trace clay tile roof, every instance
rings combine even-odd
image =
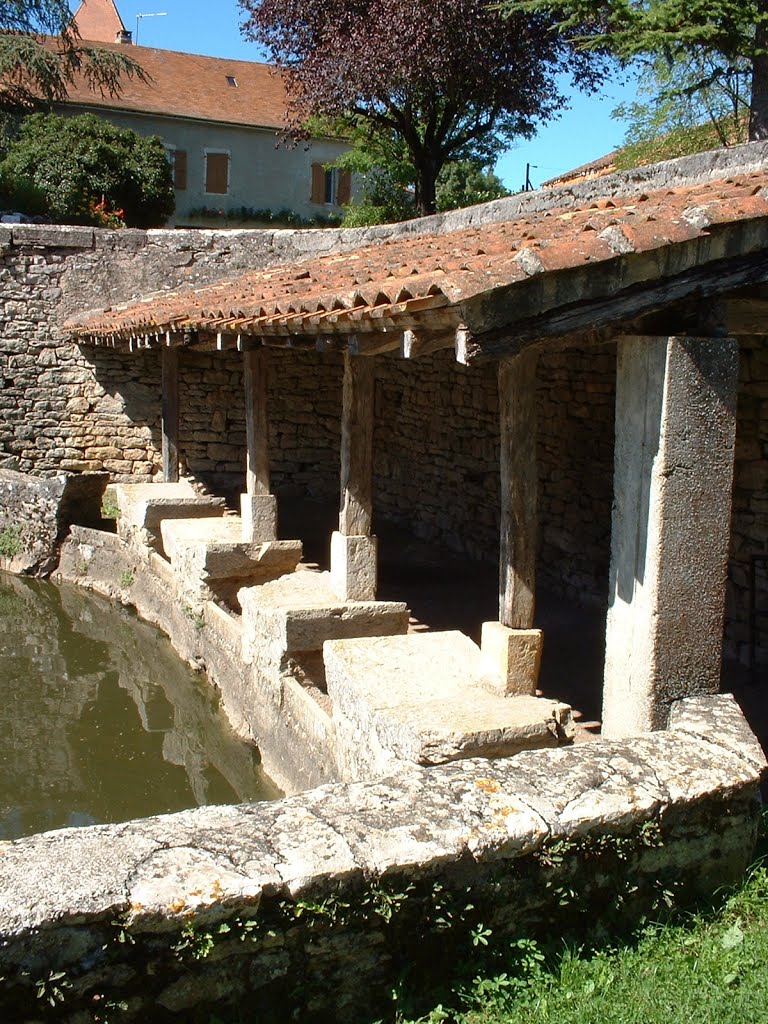
[[[97,40],[101,48],[122,53],[134,59],[150,77],[148,82],[122,79],[118,96],[104,95],[90,88],[84,78],[79,78],[68,89],[68,102],[100,109],[125,110],[164,116],[181,117],[252,127],[279,129],[283,127],[287,101],[283,81],[270,64],[211,57],[141,46],[130,46]]]
[[[429,327],[436,331],[463,325],[475,333],[512,326],[537,310],[567,308],[585,297],[612,299],[626,290],[709,263],[718,266],[735,255],[756,254],[768,277],[768,170],[734,179],[715,181],[528,213],[515,219],[434,235],[398,236],[346,253],[335,253],[254,272],[212,286],[163,293],[132,304],[74,318],[66,328],[84,340],[202,330],[259,335],[313,336]]]

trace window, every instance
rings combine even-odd
[[[238,86],[237,80],[235,76],[231,75],[227,75],[226,78],[227,84],[231,87],[237,88]]]
[[[349,172],[340,170],[336,168],[326,168],[320,163],[312,163],[312,181],[311,202],[327,205],[343,205],[349,202],[351,197],[351,176]]]
[[[230,156],[228,152],[205,151],[205,192],[209,194],[228,194],[229,188]]]
[[[178,150],[171,146],[166,146],[166,153],[171,168],[174,187],[178,192],[187,188],[187,155],[186,151]]]

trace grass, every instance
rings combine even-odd
[[[417,1021],[432,1024],[667,1024],[672,1018],[702,1024],[754,1024],[768,1019],[768,874],[764,866],[756,866],[743,886],[718,907],[665,924],[646,924],[639,933],[621,945],[602,944],[591,949],[555,946],[546,951],[530,940],[519,940],[501,949],[487,951],[495,968],[475,972],[468,981],[455,983],[450,997]],[[399,1015],[400,1024],[413,1024],[415,1018]]]

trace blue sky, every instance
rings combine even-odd
[[[531,179],[534,186],[564,171],[608,153],[623,140],[624,126],[609,115],[619,102],[634,98],[635,92],[633,86],[610,83],[596,96],[573,95],[571,110],[564,111],[558,119],[542,127],[533,140],[522,140],[502,157],[496,169],[508,188],[519,190],[524,183],[526,163],[531,163]],[[126,27],[136,34],[138,15],[150,15],[138,18],[138,44],[245,60],[265,59],[257,47],[243,40],[239,28],[242,17],[236,0],[219,0],[215,5],[207,0],[142,0],[142,6],[117,0],[117,5]]]

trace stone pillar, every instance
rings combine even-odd
[[[246,425],[247,458],[246,473],[246,493],[241,495],[241,511],[243,540],[247,542],[271,541],[277,539],[277,500],[270,492],[270,472],[267,404],[268,372],[268,350],[262,347],[244,352],[243,361]]]
[[[345,353],[341,434],[341,493],[339,529],[331,538],[331,580],[334,591],[344,600],[374,600],[376,595],[377,573],[377,539],[371,535],[372,517],[372,475],[375,369],[372,357],[355,356]]]
[[[179,479],[179,462],[178,447],[179,425],[179,377],[178,372],[179,348],[165,345],[161,350],[161,379],[162,395],[161,416],[163,482],[176,483]]]
[[[613,523],[603,707],[603,735],[620,737],[666,726],[671,703],[681,698],[718,691],[720,671],[733,470],[739,346],[734,339],[632,337],[621,340],[618,349]]]
[[[534,694],[537,685],[542,647],[542,631],[534,629],[538,475],[536,457],[537,418],[536,409],[536,379],[537,353],[529,350],[514,358],[500,361],[499,370],[501,522],[500,532],[499,622],[483,623],[481,645],[489,676],[507,694]]]

